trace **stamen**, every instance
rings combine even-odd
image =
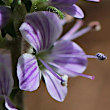
[[[62,78],[61,85],[63,86],[67,86],[68,84],[67,85],[68,81],[68,76],[66,75],[64,75],[60,78]]]
[[[72,35],[83,25],[83,21],[81,20],[77,20],[76,24],[71,28],[69,32],[68,32],[60,39],[66,40],[70,40],[71,36]]]
[[[99,53],[99,51],[96,55],[97,59],[99,60],[103,60],[107,59],[107,56],[102,53]]]
[[[66,57],[64,58],[68,57],[75,58],[80,57],[93,58],[100,60],[104,60],[107,59],[107,56],[103,54],[98,52],[96,55],[87,55],[83,54],[85,55],[78,54],[80,55],[76,54],[51,54],[51,56],[58,57]]]
[[[101,29],[101,26],[99,22],[97,21],[92,21],[94,22],[90,22],[89,24],[90,28],[91,26],[93,30],[94,28],[97,32],[98,31]]]
[[[101,26],[99,22],[98,21],[94,21],[90,23],[89,23],[88,27],[86,27],[82,29],[74,34],[73,34],[69,40],[73,40],[83,35],[93,29],[96,29],[94,30],[99,31],[101,28]]]
[[[80,55],[70,54],[51,54],[52,56],[57,57],[66,57],[64,58],[69,57],[73,58],[82,57],[93,58],[97,58],[97,56],[93,55],[82,55],[78,54]]]
[[[76,26],[74,26],[70,31],[61,38],[65,40],[73,40],[87,33],[88,32],[92,30],[95,29],[96,31],[99,31],[101,29],[101,26],[100,23],[98,21],[93,21],[93,22],[89,23],[89,25],[86,27],[78,31],[77,31],[83,25],[76,23]],[[78,28],[76,28],[77,30],[74,29],[77,26]],[[78,27],[78,25],[80,26]],[[74,31],[75,30],[75,31]],[[77,31],[77,32],[76,32]]]
[[[92,76],[80,73],[74,72],[68,69],[63,67],[51,62],[48,62],[49,64],[57,68],[59,68],[66,71],[68,73],[73,74],[84,77],[88,78],[92,80],[96,79],[95,78],[94,74],[93,76]]]
[[[62,81],[63,81],[61,77],[56,73],[52,70],[50,66],[40,58],[39,59],[44,66],[53,74],[56,78]]]
[[[91,30],[92,29],[89,25],[88,27],[86,27],[78,31],[72,35],[71,36],[69,39],[69,40],[73,40],[80,37],[81,36],[85,34]]]

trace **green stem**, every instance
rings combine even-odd
[[[11,41],[6,39],[7,38],[4,38],[0,37],[0,48],[7,49],[9,49],[11,44]]]
[[[19,83],[17,75],[17,69],[16,71],[17,67],[18,58],[21,56],[22,52],[22,37],[19,31],[19,28],[22,23],[27,12],[26,9],[25,5],[20,1],[22,0],[17,0],[17,4],[15,6],[13,12],[13,20],[14,18],[13,22],[15,30],[18,36],[17,38],[13,38],[11,48],[10,47],[11,52],[12,62],[12,66],[14,82],[14,87],[16,90],[15,94],[12,93],[12,95],[11,100],[13,96],[13,99],[14,97],[13,101],[19,110],[23,110],[24,107],[23,102],[23,90],[22,92],[19,88]],[[16,3],[16,0],[14,0],[15,1]]]
[[[5,38],[0,37],[0,48],[6,49],[11,51],[12,66],[12,70],[14,81],[14,88],[17,88],[14,90],[16,90],[14,94],[13,95],[13,91],[10,97],[11,98],[13,103],[19,110],[23,110],[23,90],[22,92],[19,88],[19,82],[17,77],[16,68],[18,59],[22,52],[22,37],[21,36],[19,37],[11,39],[13,40],[8,40]]]
[[[23,110],[23,92],[19,90],[19,82],[17,77],[16,68],[18,59],[21,54],[22,50],[22,37],[18,37],[18,38],[12,40],[11,52],[12,62],[13,77],[14,79],[14,88],[18,88],[18,90],[14,98],[14,101],[13,101],[18,108],[19,110]]]

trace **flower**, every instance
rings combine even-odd
[[[8,22],[11,17],[11,9],[10,8],[6,6],[0,5],[0,29],[4,28],[5,26]]]
[[[66,13],[77,18],[83,18],[84,16],[84,14],[81,8],[75,4],[78,0],[49,0],[49,5],[55,7],[63,12],[67,12]]]
[[[82,48],[77,44],[75,42],[68,40],[70,39],[65,39],[73,35],[72,31],[70,30],[65,36],[58,40],[57,40],[60,36],[62,32],[62,23],[61,21],[56,14],[49,12],[44,12],[46,11],[42,12],[37,12],[29,14],[26,15],[25,21],[21,26],[19,30],[24,38],[34,49],[34,53],[30,54],[29,53],[25,53],[19,57],[17,67],[17,74],[19,81],[19,85],[20,89],[27,91],[32,91],[36,90],[39,86],[41,78],[43,77],[45,81],[46,86],[49,93],[54,99],[60,102],[64,100],[67,93],[67,86],[68,76],[71,77],[80,76],[88,78],[93,80],[95,77],[93,76],[82,74],[85,70],[87,66],[87,58],[96,58],[101,60],[107,57],[102,54],[92,55],[86,55]],[[74,32],[81,26],[82,22],[78,21],[79,25],[76,24],[74,28],[71,29],[75,31]],[[90,25],[88,30],[86,30],[86,32],[92,29],[93,26]],[[82,31],[81,29],[82,34],[84,34],[84,30]]]
[[[14,81],[13,80],[11,72],[12,71],[11,68],[11,59],[10,58],[12,57],[8,54],[3,54],[5,55],[0,54],[0,97],[3,96],[5,100],[5,107],[9,110],[17,110],[11,102],[9,98],[9,96],[13,88]]]

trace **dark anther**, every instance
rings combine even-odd
[[[108,59],[107,58],[107,56],[102,53],[97,53],[96,55],[97,59],[102,60]]]

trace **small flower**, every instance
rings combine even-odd
[[[78,32],[76,32],[80,27],[82,25],[82,21],[78,21],[74,27],[65,35],[61,38],[62,39],[57,40],[60,36],[62,32],[62,23],[60,19],[56,16],[56,14],[49,12],[37,12],[35,13],[27,14],[25,20],[25,22],[21,25],[20,30],[20,31],[24,38],[34,49],[34,53],[30,54],[26,53],[19,57],[17,67],[17,73],[19,81],[19,85],[20,89],[27,91],[32,91],[36,90],[39,86],[41,78],[43,77],[45,81],[46,86],[49,93],[54,99],[61,102],[64,100],[67,93],[67,87],[68,77],[82,76],[93,80],[96,76],[93,76],[82,74],[85,70],[87,66],[87,58],[96,58],[97,60],[98,56],[96,55],[86,55],[82,48],[79,45],[72,41],[69,41],[75,38],[74,35],[77,34],[77,38],[80,35],[84,34],[86,32],[90,31],[95,26],[89,26],[84,30],[80,30],[78,34]]]
[[[10,57],[12,57],[8,54],[1,55],[0,53],[0,97],[3,96],[5,100],[5,107],[9,110],[17,110],[13,105],[10,100],[9,97],[10,94],[13,88],[14,81],[13,80],[11,72],[11,61]]]
[[[0,29],[4,28],[4,27],[8,22],[11,17],[11,9],[10,8],[6,6],[0,5]]]
[[[76,5],[76,2],[79,0],[49,0],[49,5],[55,7],[63,12],[67,12],[66,13],[77,18],[83,18],[84,16],[84,14],[82,10],[79,6]]]

